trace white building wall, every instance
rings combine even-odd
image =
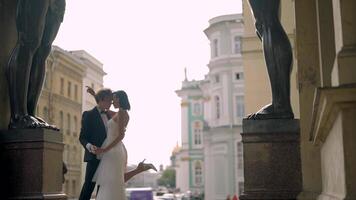
[[[184,159],[188,157],[188,156],[187,152],[179,152],[181,153],[177,154],[176,159],[177,167],[175,168],[176,170],[176,188],[178,188],[181,190],[179,191],[185,192],[189,190],[189,162]]]
[[[241,122],[242,118],[238,118],[236,114],[236,95],[243,95],[243,80],[235,80],[235,73],[239,72],[243,72],[242,60],[241,55],[235,54],[233,50],[234,44],[233,37],[239,34],[242,36],[243,26],[239,19],[243,19],[241,15],[229,15],[213,18],[210,22],[210,26],[204,31],[212,44],[212,39],[218,39],[219,43],[219,56],[211,58],[208,65],[209,69],[209,83],[206,83],[202,88],[204,96],[210,96],[209,101],[205,103],[205,109],[211,111],[206,113],[205,118],[210,128],[204,132],[204,148],[205,170],[205,200],[225,200],[228,195],[232,196],[239,193],[238,183],[243,181],[243,174],[237,170],[238,162],[236,150],[236,145],[237,141],[241,141]],[[216,119],[216,106],[214,100],[215,95],[219,95],[221,102],[221,115],[220,119]],[[220,82],[216,83],[214,79],[217,73],[220,77]],[[233,18],[238,20],[233,23]]]
[[[188,106],[186,102],[185,102],[186,100],[183,101],[181,108],[181,133],[182,149],[188,149],[189,147],[188,129],[189,124],[188,113]]]

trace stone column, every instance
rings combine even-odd
[[[300,107],[300,145],[303,181],[303,190],[297,199],[309,200],[317,198],[321,191],[321,180],[320,147],[313,145],[310,141],[310,131],[312,124],[312,114],[314,95],[316,88],[320,86],[320,69],[318,28],[316,0],[295,0],[296,36],[296,47],[297,51],[296,56],[298,67],[298,75]]]
[[[274,200],[281,199],[285,200],[290,199],[296,199],[301,190],[302,184],[301,165],[300,161],[299,120],[272,119],[270,120],[243,120],[243,129],[242,138],[244,153],[244,190],[243,195],[239,197],[242,200],[256,200],[269,199]]]
[[[9,98],[8,91],[8,87],[5,75],[5,66],[6,66],[12,50],[16,44],[17,38],[17,32],[16,28],[15,21],[16,8],[17,0],[0,0],[0,25],[1,29],[0,34],[0,95],[0,111],[1,115],[0,120],[0,130],[7,129],[10,117],[10,109]]]
[[[335,86],[356,83],[356,65],[355,67],[356,59],[356,11],[356,1],[352,0],[333,0],[333,8],[334,24],[335,36],[336,58],[333,69],[332,74],[332,85]]]
[[[56,131],[44,129],[29,129],[23,130],[0,131],[0,142],[1,146],[0,151],[0,171],[3,184],[2,183],[1,193],[2,199],[20,199],[24,200],[43,199],[62,200],[66,199],[66,195],[62,192],[62,182],[63,178],[62,169],[62,163],[63,141],[62,134]]]

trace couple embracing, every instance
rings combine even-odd
[[[124,138],[129,119],[128,110],[130,110],[130,105],[127,94],[123,90],[113,92],[109,89],[100,89],[97,93],[89,86],[87,92],[94,96],[98,105],[91,110],[83,112],[82,119],[82,125],[79,140],[85,149],[84,160],[87,164],[86,168],[85,181],[82,188],[79,200],[89,200],[96,184],[98,185],[98,191],[96,200],[122,200],[126,199],[125,192],[125,182],[137,174],[150,169],[157,170],[153,165],[140,162],[135,170],[126,172],[127,158],[127,152],[122,139]],[[119,108],[118,112],[111,111],[109,108],[113,104],[114,108]]]

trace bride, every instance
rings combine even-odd
[[[113,104],[115,108],[119,108],[118,112],[109,111],[110,119],[107,124],[107,136],[101,148],[96,149],[95,153],[101,160],[93,178],[93,182],[96,182],[99,186],[99,188],[96,200],[122,200],[126,199],[125,190],[125,182],[137,174],[150,169],[157,171],[155,167],[151,164],[142,163],[145,161],[140,162],[136,169],[126,172],[127,158],[127,151],[123,142],[122,141],[125,135],[126,128],[128,124],[129,120],[128,110],[130,110],[130,104],[127,95],[125,91],[121,90],[113,93]],[[88,87],[88,92],[94,96],[95,96],[95,91]]]

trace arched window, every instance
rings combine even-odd
[[[216,119],[220,119],[220,113],[221,115],[220,110],[220,100],[219,96],[215,96],[215,115]]]
[[[201,185],[202,183],[202,166],[200,161],[197,161],[195,164],[195,168],[194,166],[195,172],[195,184],[197,185]]]

